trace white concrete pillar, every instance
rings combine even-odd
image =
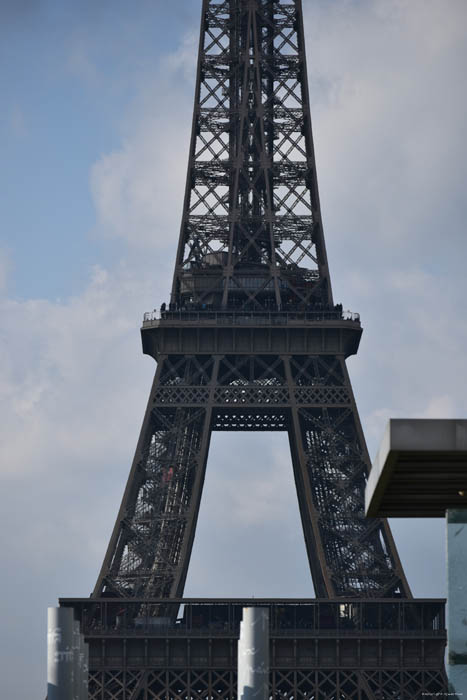
[[[73,700],[73,669],[74,663],[73,642],[74,630],[73,609],[65,607],[60,608],[50,607],[48,611],[48,624],[47,633],[48,647],[47,670],[47,700]]]
[[[243,619],[240,625],[240,637],[238,645],[238,700],[268,700],[269,696],[269,612],[267,608],[255,607],[243,608]]]
[[[463,509],[448,509],[447,514],[447,558],[448,602],[447,629],[448,641],[448,660],[447,671],[449,683],[449,691],[467,699],[467,508]]]

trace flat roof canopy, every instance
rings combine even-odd
[[[449,419],[391,419],[388,424],[378,453],[373,463],[366,488],[365,501],[366,516],[373,517],[444,517],[448,508],[467,508],[467,420]]]

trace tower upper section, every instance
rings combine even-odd
[[[301,0],[203,0],[194,114],[184,208],[171,297],[173,308],[243,309],[276,311],[330,308],[332,297],[321,221],[310,115]]]

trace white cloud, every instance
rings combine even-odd
[[[313,588],[304,543],[287,436],[282,433],[237,433],[213,434],[207,468],[206,481],[186,588],[186,596],[235,596],[278,597],[282,596],[313,597]]]
[[[166,57],[163,63],[170,71],[172,76],[181,70],[184,79],[192,89],[194,86],[194,70],[197,64],[198,40],[198,35],[193,32],[188,32],[182,39],[180,46],[172,53]]]
[[[11,263],[8,255],[5,250],[0,249],[0,296],[7,291],[8,278],[10,274],[11,268]]]
[[[121,420],[126,421],[126,410],[122,404],[132,396],[132,380],[127,374],[130,367],[143,366],[142,360],[138,358],[138,325],[142,316],[139,306],[142,297],[149,296],[150,280],[140,280],[130,274],[123,266],[111,273],[96,268],[89,284],[83,294],[63,303],[40,300],[21,301],[5,300],[2,304],[3,329],[1,349],[0,384],[4,395],[2,425],[8,428],[2,444],[2,474],[14,478],[23,478],[32,474],[49,474],[54,465],[62,470],[68,454],[83,458],[96,450],[101,457],[122,447],[120,430],[115,432],[112,413],[119,409],[122,413]]]
[[[378,265],[377,254],[394,258],[399,251],[419,256],[425,261],[434,256],[426,240],[438,243],[433,234],[442,235],[447,216],[451,221],[450,235],[459,237],[459,205],[455,203],[467,174],[465,160],[457,156],[466,149],[463,119],[467,105],[466,92],[461,90],[463,67],[467,58],[467,43],[459,27],[464,26],[467,13],[465,3],[453,0],[448,13],[443,0],[390,2],[334,3],[308,3],[307,17],[313,40],[308,44],[319,176],[328,234],[328,245],[338,263],[355,253],[356,243],[365,241],[370,247],[369,259]],[[456,210],[446,211],[446,201],[456,204]]]
[[[217,459],[211,468],[213,473],[207,475],[211,482],[211,490],[221,496],[212,502],[212,519],[219,521],[228,529],[248,529],[257,525],[284,519],[291,505],[284,495],[283,486],[286,481],[293,482],[293,476],[290,453],[286,438],[268,435],[266,439],[264,435],[257,438],[256,443],[250,434],[242,433],[225,438],[225,446],[231,446],[222,451],[221,463],[219,464],[220,455],[216,451]],[[216,436],[215,443],[220,444],[224,436]],[[296,497],[293,506],[297,508]],[[254,465],[252,461],[252,452],[254,456]]]
[[[444,395],[432,397],[425,409],[420,416],[420,418],[458,418],[455,402],[451,396],[446,394]]]
[[[102,156],[92,169],[90,183],[97,214],[97,228],[106,235],[122,237],[133,246],[143,246],[147,250],[175,253],[181,219],[188,158],[193,100],[195,55],[192,35],[185,37],[178,51],[164,58],[161,62],[159,73],[143,91],[125,122],[124,128],[126,135],[122,148]]]

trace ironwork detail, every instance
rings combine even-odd
[[[361,328],[358,315],[349,315],[333,302],[320,211],[309,105],[301,0],[203,0],[193,124],[184,204],[170,302],[143,319],[143,350],[157,360],[157,369],[131,471],[106,555],[91,600],[134,600],[141,616],[159,621],[139,639],[127,631],[120,647],[115,638],[126,610],[114,616],[113,629],[92,627],[87,632],[94,655],[89,698],[104,700],[192,699],[233,698],[235,693],[234,637],[221,639],[224,628],[209,628],[209,651],[179,626],[167,600],[181,603],[200,505],[212,430],[287,431],[307,554],[316,595],[329,601],[329,614],[344,618],[319,639],[296,624],[288,636],[278,629],[271,675],[271,697],[373,700],[388,697],[412,699],[445,690],[441,636],[433,646],[423,635],[412,644],[384,606],[373,620],[377,639],[366,641],[367,629],[345,628],[358,618],[346,619],[351,599],[368,606],[381,599],[411,601],[411,594],[386,520],[364,518],[364,490],[370,463],[344,359],[357,351]],[[174,625],[158,649],[160,620]]]
[[[182,596],[195,531],[212,430],[288,430],[306,546],[316,593],[321,596],[351,595],[376,597],[411,595],[386,521],[366,522],[363,510],[363,494],[369,462],[344,360],[346,353],[336,325],[343,317],[342,306],[333,306],[319,206],[308,99],[301,2],[274,0],[204,0],[193,126],[184,209],[170,307],[163,306],[160,321],[143,326],[143,338],[163,338],[156,356],[158,367],[129,481],[94,595],[147,596]],[[283,323],[285,311],[287,323],[297,314],[298,323],[279,353],[272,352],[277,317]],[[210,329],[210,315],[240,319],[249,317],[248,329]],[[196,353],[174,352],[181,340]],[[193,328],[191,313],[207,315]],[[315,336],[305,344],[307,328],[313,326]],[[297,354],[308,346],[316,350]]]
[[[444,626],[444,600],[360,600],[343,598],[334,601],[310,599],[287,601],[257,600],[253,603],[268,607],[270,619],[271,698],[341,700],[346,697],[352,700],[395,698],[399,700],[422,700],[424,693],[445,694],[447,686],[442,664],[446,636]],[[236,662],[239,627],[243,606],[253,601],[223,599],[207,601],[203,599],[168,600],[102,599],[61,600],[64,605],[72,605],[86,635],[92,638],[90,660],[92,671],[90,681],[90,698],[113,700],[117,698],[192,700],[236,697]]]
[[[304,307],[332,303],[321,223],[310,120],[301,8],[300,3],[268,0],[224,2],[204,0],[203,8],[194,118],[184,211],[172,292],[172,304],[180,307],[200,304],[233,308],[279,309],[300,304]]]
[[[419,670],[415,668],[401,671],[375,671],[371,669],[356,671],[312,669],[308,671],[300,670],[274,669],[270,676],[271,698],[285,700],[325,698],[329,700],[344,698],[351,700],[379,700],[383,698],[397,698],[401,700],[420,700],[428,694],[433,696],[446,694],[446,682],[441,671]],[[160,700],[165,697],[174,700],[232,700],[237,695],[237,684],[232,671],[197,668],[163,670],[125,669],[118,668],[92,671],[89,682],[89,700]]]
[[[169,356],[160,360],[132,473],[99,585],[101,590],[124,596],[182,596],[197,519],[211,430],[288,430],[290,439],[293,466],[307,550],[316,592],[322,596],[351,595],[375,597],[405,595],[403,576],[386,521],[369,521],[364,517],[363,498],[368,460],[343,359],[334,357],[284,355],[266,356],[245,354],[216,356]]]

